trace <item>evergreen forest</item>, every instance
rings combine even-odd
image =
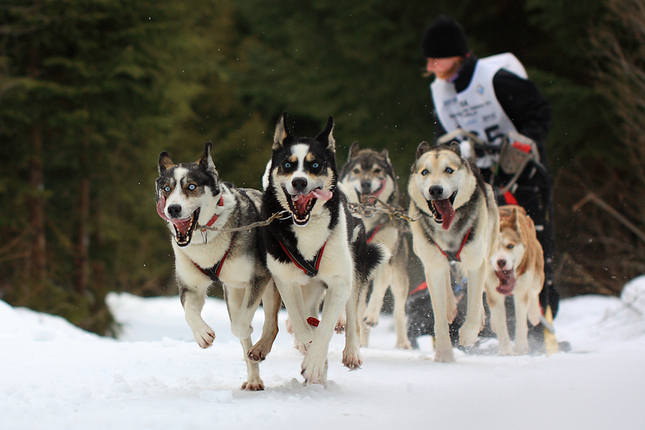
[[[124,291],[145,296],[176,294],[172,252],[167,228],[155,211],[154,188],[159,153],[166,149],[175,161],[196,161],[207,141],[213,142],[213,157],[221,177],[240,186],[258,188],[270,153],[274,126],[280,112],[288,111],[290,126],[296,135],[316,135],[331,114],[335,117],[338,166],[345,162],[351,142],[389,152],[399,177],[399,186],[405,191],[417,144],[433,140],[432,104],[419,41],[426,27],[441,13],[460,21],[467,34],[470,49],[479,57],[512,51],[524,64],[532,80],[552,104],[553,118],[547,146],[554,178],[557,237],[556,286],[564,297],[587,293],[618,295],[626,281],[645,273],[645,0],[492,0],[488,1],[282,0],[2,0],[0,10],[0,299],[14,306],[23,306],[62,316],[84,329],[107,335],[115,328],[104,298],[109,291]]]

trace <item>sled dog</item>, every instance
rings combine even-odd
[[[251,189],[238,189],[234,185],[220,181],[211,154],[212,145],[209,141],[197,162],[174,164],[166,151],[160,154],[158,162],[159,176],[156,181],[156,198],[158,215],[166,221],[172,236],[171,242],[175,257],[176,276],[186,319],[200,347],[206,348],[212,345],[215,333],[200,316],[209,287],[214,284],[222,284],[233,334],[241,340],[248,373],[247,381],[241,387],[246,390],[261,390],[265,387],[259,373],[259,364],[270,351],[278,331],[277,316],[281,303],[266,264],[266,258],[260,229],[225,231],[259,221],[262,193]],[[251,320],[262,298],[264,307],[265,321],[261,338],[254,346],[251,341]]]
[[[305,355],[301,368],[305,384],[326,383],[328,346],[340,315],[345,307],[347,315],[346,342],[342,360],[344,365],[351,369],[361,367],[360,336],[357,309],[359,294],[374,270],[390,256],[379,244],[367,244],[363,222],[349,213],[346,194],[338,187],[335,157],[335,142],[332,132],[334,122],[331,116],[322,131],[314,138],[294,136],[287,127],[287,117],[284,112],[277,121],[272,149],[272,154],[262,208],[263,219],[267,219],[273,214],[286,211],[287,216],[273,222],[264,228],[265,245],[267,250],[267,263],[290,318],[296,343]],[[324,301],[320,322],[316,317],[324,293]]]
[[[388,262],[375,271],[372,277],[372,290],[367,306],[363,296],[359,303],[359,314],[362,318],[361,346],[368,346],[369,327],[377,326],[387,287],[390,287],[394,300],[393,314],[395,323],[396,338],[396,347],[410,349],[411,345],[406,335],[405,305],[409,289],[409,281],[407,269],[408,261],[408,243],[402,232],[402,221],[393,218],[385,211],[379,211],[370,216],[361,216],[366,228],[368,241],[382,244],[393,254]],[[340,181],[346,188],[350,202],[373,205],[377,208],[386,209],[377,200],[392,205],[400,205],[400,193],[395,172],[386,149],[379,152],[370,148],[360,149],[358,142],[354,142],[350,147],[348,160],[341,170]]]
[[[519,206],[510,205],[499,207],[500,218],[498,247],[490,258],[490,264],[494,272],[489,273],[486,284],[486,295],[491,315],[491,326],[498,338],[500,355],[527,354],[529,350],[527,318],[535,327],[540,321],[539,294],[543,286],[545,276],[543,251],[540,243],[537,239],[534,223],[526,214],[525,210]],[[507,319],[505,305],[505,296],[512,294],[515,311],[515,342],[512,350],[507,327]]]
[[[413,237],[413,250],[422,261],[431,299],[435,322],[434,330],[436,339],[435,362],[454,362],[454,357],[449,332],[449,325],[457,314],[457,305],[450,281],[450,262],[460,262],[468,277],[467,314],[459,333],[459,344],[466,346],[475,342],[484,320],[483,294],[487,271],[491,270],[488,262],[497,245],[499,226],[499,216],[492,188],[483,182],[476,166],[461,157],[459,148],[456,144],[431,147],[428,143],[423,142],[417,147],[416,160],[412,166],[408,189],[410,198],[409,215],[419,219],[410,223]]]

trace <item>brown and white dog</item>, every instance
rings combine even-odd
[[[483,302],[484,283],[490,268],[488,261],[497,248],[499,217],[492,187],[484,183],[476,166],[462,157],[458,144],[431,147],[427,142],[422,142],[417,149],[416,160],[412,167],[408,190],[411,200],[408,214],[417,220],[410,223],[413,239],[413,250],[422,261],[431,298],[435,321],[434,329],[436,341],[435,362],[453,362],[454,356],[449,331],[449,325],[457,315],[457,301],[451,288],[450,277],[451,262],[459,262],[468,275],[467,315],[459,333],[460,344],[466,346],[475,343],[484,321]]]
[[[487,301],[491,312],[491,326],[498,338],[500,355],[525,354],[529,351],[527,318],[534,326],[539,323],[541,314],[538,296],[543,286],[545,277],[543,251],[540,243],[537,239],[534,223],[522,207],[511,205],[499,207],[500,219],[499,241],[497,250],[489,260],[495,274],[489,274],[486,284]],[[515,310],[515,341],[513,349],[507,328],[507,321],[504,297],[512,294]]]

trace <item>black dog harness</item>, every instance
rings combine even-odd
[[[298,251],[292,251],[287,248],[281,241],[278,241],[281,247],[293,264],[294,264],[305,273],[308,277],[313,277],[317,276],[321,259],[327,242],[326,240],[323,245],[317,253],[314,258],[311,262],[307,261]]]

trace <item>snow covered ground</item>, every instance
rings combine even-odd
[[[108,301],[123,329],[119,341],[83,332],[57,317],[12,307],[0,301],[0,429],[279,429],[287,430],[346,429],[645,429],[645,277],[628,283],[621,298],[584,296],[562,301],[556,324],[558,340],[571,342],[572,352],[546,356],[505,357],[457,354],[457,364],[434,364],[431,340],[427,337],[420,338],[420,351],[394,351],[395,336],[391,317],[384,316],[372,335],[370,348],[363,349],[363,368],[351,373],[340,365],[344,339],[340,334],[332,339],[328,387],[314,386],[304,387],[299,372],[301,359],[284,327],[285,313],[280,315],[281,331],[270,355],[260,368],[267,389],[262,392],[244,392],[239,389],[246,375],[239,342],[231,335],[224,304],[217,299],[209,299],[202,314],[218,335],[213,347],[202,351],[192,339],[178,297],[145,299],[126,294],[111,294]],[[263,314],[257,312],[254,337],[259,333]]]

